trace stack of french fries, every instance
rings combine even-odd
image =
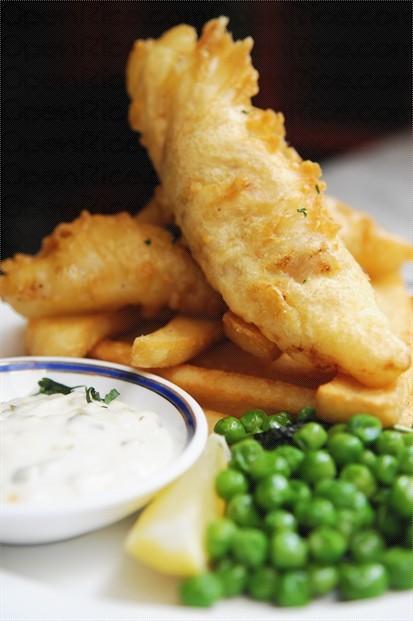
[[[413,426],[413,368],[409,369],[393,384],[381,389],[374,389],[363,386],[353,379],[294,360],[261,334],[254,325],[248,324],[220,303],[215,303],[212,313],[200,311],[195,299],[187,313],[185,303],[157,305],[148,303],[143,290],[126,309],[113,300],[112,308],[97,299],[95,306],[88,307],[87,312],[77,313],[76,291],[73,295],[73,304],[64,313],[51,304],[48,317],[47,294],[43,294],[41,310],[26,312],[21,302],[23,289],[13,297],[10,281],[15,277],[6,260],[0,291],[6,300],[29,318],[26,335],[26,353],[33,355],[85,356],[127,365],[157,374],[175,383],[190,393],[205,409],[212,427],[216,419],[228,414],[238,416],[252,408],[261,408],[269,412],[286,411],[294,414],[307,405],[316,407],[318,416],[330,422],[344,421],[356,412],[369,412],[377,416],[386,427],[396,423]],[[411,345],[413,332],[412,302],[401,277],[402,263],[413,258],[412,247],[403,240],[386,232],[368,216],[329,198],[331,212],[340,226],[346,245],[372,280],[379,305],[387,315],[395,333]],[[163,245],[157,245],[155,231],[172,225],[170,216],[162,204],[161,195],[158,191],[153,200],[131,222],[130,227],[153,227],[152,260],[162,262]],[[130,260],[135,278],[147,278],[147,264],[138,249]],[[162,288],[172,284],[158,271],[150,273],[151,283],[162,300]],[[185,249],[185,242],[174,238],[171,242]],[[86,288],[88,262],[82,268]],[[169,262],[181,260],[172,253],[168,258]],[[179,282],[174,282],[173,288],[179,289]],[[115,234],[111,244],[117,243]],[[104,275],[104,264],[99,267]]]

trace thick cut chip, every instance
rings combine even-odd
[[[281,353],[276,345],[264,336],[253,324],[247,323],[242,319],[230,311],[223,315],[224,330],[227,337],[242,349],[259,358],[271,361],[277,358]]]
[[[272,411],[285,410],[292,413],[298,413],[303,407],[315,405],[315,391],[310,389],[276,380],[237,373],[203,368],[187,364],[183,364],[172,368],[155,370],[155,372],[175,383],[188,392],[206,408],[225,412],[239,416],[249,409],[256,408]]]
[[[207,23],[199,40],[194,29],[188,26],[176,26],[157,40],[138,41],[131,54],[127,70],[128,90],[131,98],[130,119],[133,128],[140,132],[162,184],[164,195],[191,251],[212,286],[221,293],[230,310],[247,322],[253,324],[282,351],[325,368],[330,367],[351,375],[363,384],[378,387],[393,382],[410,364],[409,348],[390,330],[387,319],[377,306],[372,288],[366,275],[346,248],[339,235],[339,227],[330,216],[324,202],[324,187],[318,165],[303,161],[285,141],[282,115],[251,106],[251,97],[257,93],[257,74],[250,61],[251,39],[234,42],[226,29],[227,19],[220,18]]]
[[[68,317],[58,317],[35,319],[29,320],[26,335],[26,350],[29,355],[42,356],[57,356],[84,357],[96,343],[105,337],[122,333],[138,325],[141,319],[138,308],[131,308],[117,311],[102,313],[95,313],[88,315],[76,315]]]
[[[330,196],[325,196],[326,206],[332,218],[340,227],[339,233],[347,248],[365,271],[371,278],[376,279],[392,274],[400,268],[404,262],[413,261],[413,246],[397,235],[389,233],[375,222],[373,218],[364,212],[353,209],[346,204]]]
[[[146,335],[136,337],[133,344],[130,364],[139,368],[170,367],[188,361],[222,338],[223,332],[221,321],[206,320],[179,315],[172,319],[168,324],[156,331]]]
[[[132,342],[122,341],[124,340],[103,339],[88,351],[89,357],[93,358],[130,366],[131,362]]]

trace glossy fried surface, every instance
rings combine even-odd
[[[222,302],[218,294],[208,285],[203,274],[190,255],[167,231],[149,224],[138,223],[133,217],[125,213],[110,216],[83,214],[71,223],[60,224],[51,235],[44,240],[41,251],[35,257],[20,254],[3,262],[1,266],[4,275],[0,277],[0,295],[17,311],[29,318],[45,317],[97,311],[115,310],[131,305],[142,305],[156,308],[168,307],[186,312],[214,316],[222,312]]]
[[[139,130],[160,178],[166,202],[171,208],[194,257],[215,289],[221,293],[230,310],[254,325],[283,351],[298,359],[303,357],[319,367],[339,369],[369,386],[383,386],[394,380],[409,364],[409,349],[390,329],[387,319],[378,307],[368,279],[340,239],[338,226],[329,215],[324,200],[324,188],[318,165],[304,161],[286,144],[282,115],[251,106],[251,97],[257,93],[257,73],[251,65],[250,54],[252,39],[234,42],[226,30],[225,17],[207,23],[199,41],[194,28],[181,25],[165,33],[159,40],[138,41],[130,57],[127,74],[131,99],[130,120],[134,129]]]

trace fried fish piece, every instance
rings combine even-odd
[[[169,232],[153,225],[140,223],[127,213],[107,216],[84,213],[72,223],[61,223],[48,238],[44,239],[40,252],[34,256],[19,254],[1,264],[3,274],[0,278],[0,296],[17,311],[29,318],[48,317],[98,311],[116,310],[131,305],[142,305],[155,308],[168,307],[175,310],[215,317],[224,311],[221,297],[208,285],[203,274],[186,249],[176,242]]]
[[[268,110],[264,111],[251,106],[251,97],[257,93],[257,73],[251,65],[252,38],[234,42],[226,29],[227,19],[219,18],[207,23],[199,41],[193,28],[183,25],[171,29],[158,40],[138,41],[131,53],[127,69],[127,85],[131,101],[129,117],[132,127],[140,132],[161,181],[164,193],[194,257],[203,270],[212,286],[221,293],[230,310],[254,325],[283,351],[297,358],[304,357],[319,366],[338,369],[371,386],[387,385],[409,366],[410,355],[407,346],[391,332],[387,319],[378,308],[368,278],[345,247],[338,234],[339,227],[329,216],[323,197],[325,185],[320,179],[319,166],[302,158],[285,142],[283,116]]]
[[[348,249],[367,274],[373,279],[383,278],[392,274],[399,269],[406,262],[413,261],[413,246],[399,236],[388,232],[382,227],[369,215],[353,208],[341,201],[331,196],[325,196],[326,206],[332,218],[340,227],[339,234]]]
[[[413,419],[413,364],[409,369],[400,375],[395,382],[383,388],[377,389],[365,387],[353,379],[343,375],[338,375],[330,381],[320,386],[316,394],[316,405],[318,417],[333,423],[347,421],[351,415],[357,412],[368,412],[378,417],[385,426],[391,426],[398,422],[412,427]],[[386,314],[395,332],[411,347],[413,346],[413,310],[412,305],[400,274],[393,273],[373,283],[379,305]]]

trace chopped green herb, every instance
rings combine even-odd
[[[107,393],[104,398],[104,403],[108,405],[114,400],[121,395],[118,390],[114,389],[113,389]]]
[[[315,188],[318,194],[320,194],[320,189],[317,183],[315,186]]]
[[[74,389],[72,388],[57,382],[49,378],[43,378],[37,382],[40,388],[40,389],[38,394],[44,394],[48,395],[59,394],[69,394]]]
[[[302,213],[306,218],[308,214],[307,215],[307,210],[304,206],[303,208],[297,209],[298,214],[299,213]]]
[[[304,279],[303,282],[304,285],[307,281],[307,279]]]
[[[249,113],[247,110],[243,109],[241,110],[242,114],[248,115]]]
[[[112,389],[105,395],[103,399],[100,397],[100,393],[93,387],[86,387],[85,385],[81,385],[70,387],[55,381],[49,378],[43,378],[37,382],[40,388],[38,395],[39,394],[51,395],[56,394],[62,394],[66,395],[81,387],[85,388],[86,400],[89,403],[96,401],[104,403],[108,405],[121,394],[117,389]]]
[[[96,391],[94,387],[87,387],[89,388],[85,388],[86,396],[86,400],[89,404],[93,401],[101,401],[100,393]]]
[[[146,239],[144,242],[145,244],[149,246],[150,244],[151,246],[152,241],[151,243],[151,239]]]

